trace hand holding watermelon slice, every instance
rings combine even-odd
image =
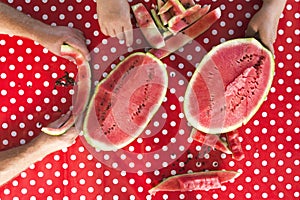
[[[89,52],[85,44],[85,39],[83,34],[80,30],[72,28],[60,26],[51,26],[44,23],[20,12],[13,8],[5,4],[0,2],[0,28],[0,34],[6,34],[15,35],[31,39],[38,42],[49,50],[53,53],[59,56],[61,55],[61,45],[68,44],[72,46],[83,55],[85,59],[89,60]]]
[[[30,142],[24,145],[4,151],[0,151],[0,164],[1,168],[0,173],[0,186],[4,184],[8,181],[16,176],[21,172],[25,170],[32,164],[42,159],[49,154],[62,149],[68,147],[72,145],[79,134],[77,128],[72,128],[67,131],[67,133],[61,136],[57,137],[50,136],[46,134],[42,133],[35,138]],[[71,113],[69,112],[50,124],[49,123],[49,127],[58,128],[69,118]]]

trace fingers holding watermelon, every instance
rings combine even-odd
[[[53,53],[59,56],[61,56],[61,47],[63,44],[67,44],[71,46],[75,49],[79,51],[84,56],[86,60],[90,59],[89,51],[86,46],[85,39],[84,35],[83,34],[80,30],[68,27],[60,26],[49,26],[47,25],[42,27],[40,31],[36,33],[36,37],[35,40],[37,41],[43,46]]]

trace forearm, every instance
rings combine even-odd
[[[287,0],[263,0],[263,5],[264,7],[268,7],[268,10],[271,12],[275,13],[277,16],[279,18],[284,9],[285,5]]]
[[[47,154],[51,153],[50,150],[41,145],[38,139],[36,137],[34,140],[29,143],[15,148],[9,149],[10,150],[0,152],[0,186],[7,182],[18,175],[21,172],[25,170],[32,164],[38,161],[43,159]]]
[[[39,21],[34,19],[27,15],[3,3],[0,3],[0,33],[2,34],[6,34],[17,35],[23,37],[29,38],[36,41],[38,32],[37,27],[43,28],[42,27],[46,26],[46,25]]]

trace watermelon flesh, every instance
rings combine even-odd
[[[184,109],[186,116],[191,125],[197,129],[206,133],[216,134],[229,132],[238,128],[247,123],[257,111],[265,99],[271,86],[275,67],[274,62],[273,55],[254,38],[245,38],[241,39],[236,39],[225,42],[213,48],[202,60],[197,67],[188,85],[185,96]]]
[[[43,127],[41,130],[45,133],[49,134],[50,135],[60,135],[64,133],[75,124],[75,123],[80,116],[85,110],[88,104],[91,88],[91,75],[90,66],[88,62],[79,51],[68,45],[62,45],[61,50],[61,56],[70,60],[75,61],[76,64],[78,68],[78,71],[76,81],[75,92],[75,96],[73,99],[73,107],[72,114],[70,117],[61,127],[57,128],[47,127]]]
[[[184,192],[198,190],[204,190],[217,189],[221,187],[223,183],[227,182],[236,178],[240,175],[240,173],[233,171],[228,171],[222,170],[224,171],[218,170],[220,171],[212,171],[198,172],[186,174],[184,174],[172,176],[166,179],[156,186],[149,190],[150,195],[154,195],[157,193],[155,192],[164,191],[173,191]]]
[[[243,151],[241,143],[239,140],[239,134],[237,130],[236,130],[226,133],[227,141],[230,148],[232,152],[232,158],[239,161],[245,158],[245,153]]]
[[[137,52],[129,55],[128,57],[118,64],[116,68],[103,80],[98,84],[92,97],[90,103],[84,122],[83,130],[83,134],[87,142],[92,146],[99,150],[108,151],[119,149],[129,144],[140,135],[160,106],[167,90],[168,81],[166,69],[164,65],[159,59],[148,53]]]

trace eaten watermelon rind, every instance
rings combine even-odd
[[[168,77],[166,69],[165,64],[163,64],[161,60],[151,54],[151,53],[136,52],[129,55],[112,70],[107,77],[99,82],[91,99],[90,103],[88,107],[86,116],[84,120],[83,129],[83,135],[88,144],[89,144],[97,150],[106,151],[116,151],[119,149],[124,147],[134,141],[142,132],[146,127],[159,108],[162,103],[167,91],[168,81]],[[145,56],[152,59],[152,61],[157,63],[160,68],[160,73],[162,80],[163,88],[159,96],[156,100],[151,108],[153,109],[149,112],[146,119],[144,123],[136,129],[134,133],[130,133],[126,141],[121,144],[114,144],[106,138],[105,141],[101,141],[93,139],[90,135],[88,126],[89,118],[89,113],[93,113],[95,102],[95,98],[97,95],[99,89],[102,84],[106,83],[106,80],[110,78],[122,63],[130,59],[135,56]]]
[[[90,95],[91,87],[91,74],[89,62],[85,59],[81,52],[69,45],[65,44],[61,46],[61,57],[65,58],[76,63],[77,67],[78,65],[77,84],[79,89],[78,90],[81,94],[77,95],[78,99],[76,97],[73,101],[73,109],[72,114],[69,118],[62,126],[57,128],[49,127],[42,127],[41,131],[47,134],[55,136],[61,135],[68,131],[76,122],[78,118],[85,110],[88,104]]]
[[[212,48],[212,50],[207,53],[203,58],[195,70],[194,74],[191,79],[187,87],[184,104],[184,109],[186,117],[191,125],[195,128],[203,132],[211,134],[215,134],[226,133],[237,129],[243,125],[247,124],[249,120],[253,117],[265,100],[268,94],[271,87],[275,70],[275,63],[273,54],[265,47],[258,41],[254,38],[240,38],[236,39],[233,39],[216,46]],[[256,105],[247,116],[241,117],[239,121],[231,126],[221,127],[207,127],[198,122],[197,119],[190,114],[190,108],[195,102],[189,100],[188,96],[189,98],[193,92],[192,86],[197,76],[200,72],[203,67],[202,63],[207,63],[214,53],[219,51],[221,49],[228,46],[232,46],[244,44],[249,44],[249,43],[256,46],[268,55],[270,63],[269,71],[270,77],[267,83],[264,88],[264,90],[259,101]]]

